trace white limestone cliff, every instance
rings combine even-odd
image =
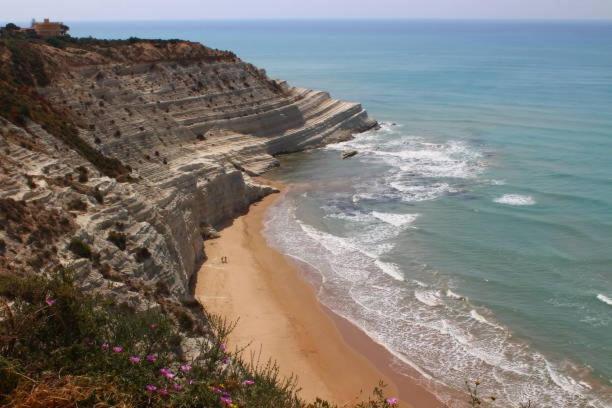
[[[50,84],[37,90],[44,98],[76,119],[80,126],[80,136],[104,156],[117,159],[132,168],[131,181],[120,182],[104,175],[87,159],[31,121],[22,128],[0,117],[0,198],[20,201],[69,214],[72,233],[54,237],[53,260],[78,272],[86,288],[122,294],[121,300],[139,307],[151,307],[141,292],[149,290],[165,292],[173,298],[189,297],[195,274],[204,259],[203,240],[225,222],[246,211],[251,203],[274,191],[272,187],[260,184],[251,178],[279,164],[273,155],[302,150],[345,139],[376,125],[359,104],[332,99],[328,93],[290,87],[285,83],[268,79],[264,72],[228,53],[212,51],[194,43],[180,42],[158,46],[142,43],[106,48],[91,47],[86,52],[78,48],[57,49],[49,46],[39,46],[47,69],[56,72]],[[7,252],[13,251],[12,267],[27,266],[33,252],[19,246],[19,242],[0,231]],[[75,236],[92,248],[95,256],[90,259],[78,258],[66,247]],[[108,237],[114,233],[125,237],[125,248],[121,248]],[[51,268],[55,263],[43,263],[41,269]]]

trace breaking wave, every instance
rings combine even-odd
[[[387,165],[388,169],[378,184],[373,185],[369,182],[362,185],[357,185],[357,192],[353,198],[354,202],[385,199],[406,202],[415,202],[435,199],[442,196],[461,192],[460,181],[477,177],[484,169],[486,164],[483,155],[465,142],[454,140],[438,143],[432,143],[419,136],[404,133],[401,127],[383,123],[380,130],[367,132],[352,140],[329,145],[325,148],[342,151],[348,149],[359,151],[361,160]]]
[[[491,322],[481,315],[475,310],[471,310],[470,312],[470,316],[474,319],[479,322],[490,326],[499,329],[504,330],[504,328],[496,324]]]

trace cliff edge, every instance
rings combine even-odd
[[[332,99],[328,93],[291,87],[284,82],[269,80],[265,72],[229,53],[187,41],[137,40],[113,41],[69,38],[51,41],[11,38],[0,41],[0,274],[48,273],[61,266],[75,271],[82,288],[114,296],[118,301],[139,309],[155,307],[190,319],[193,337],[206,330],[191,296],[195,274],[205,258],[203,240],[215,235],[214,230],[275,189],[250,179],[278,164],[273,155],[301,150],[348,138],[376,125],[359,104]]]

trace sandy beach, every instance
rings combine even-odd
[[[356,327],[325,308],[317,300],[313,287],[304,280],[298,267],[294,262],[268,246],[261,232],[266,211],[283,193],[270,195],[260,202],[252,205],[248,213],[235,219],[231,225],[222,230],[220,239],[206,241],[205,246],[208,259],[199,272],[195,295],[209,311],[232,320],[239,319],[238,324],[230,338],[230,347],[245,348],[245,356],[260,355],[261,362],[271,358],[277,361],[282,375],[296,374],[301,388],[300,395],[307,400],[319,397],[341,404],[349,404],[366,398],[381,379],[387,385],[385,393],[389,396],[399,396],[402,407],[415,407],[424,408],[441,406],[434,396],[408,377],[399,375],[389,368],[393,357],[383,347],[375,343]],[[221,257],[227,257],[227,263],[222,263]]]

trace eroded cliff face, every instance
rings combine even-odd
[[[44,109],[64,112],[78,127],[78,140],[88,143],[100,157],[115,159],[132,173],[116,178],[107,177],[95,160],[44,124],[45,129],[27,115],[0,118],[0,198],[5,209],[0,232],[0,266],[6,270],[50,270],[61,264],[75,270],[86,288],[111,293],[135,307],[149,307],[161,298],[182,299],[189,295],[195,274],[205,257],[202,241],[214,233],[214,228],[243,212],[252,203],[275,190],[251,179],[277,164],[275,154],[297,151],[350,137],[375,125],[359,104],[333,100],[327,93],[289,87],[286,83],[269,80],[264,72],[230,54],[187,42],[144,42],[78,45],[59,49],[43,43],[32,44],[49,79],[44,85],[35,84],[36,93],[50,106]],[[39,235],[7,228],[8,214],[15,216],[18,206],[29,209],[27,213],[35,231],[42,227],[47,256],[40,261]],[[68,247],[75,238],[90,248],[92,256],[80,256]],[[0,49],[2,65],[11,63],[10,50]]]

